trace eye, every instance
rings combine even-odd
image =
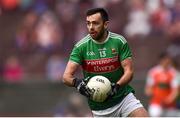
[[[90,22],[86,22],[87,25],[90,25]]]
[[[98,25],[99,23],[95,21],[91,23],[95,24],[93,25]]]

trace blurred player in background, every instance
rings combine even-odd
[[[120,35],[108,31],[108,25],[109,21],[107,12],[102,8],[95,8],[87,11],[86,16],[86,21],[89,34],[77,43],[74,47],[70,56],[70,58],[64,73],[63,78],[64,83],[69,86],[74,87],[83,95],[87,97],[88,99],[89,106],[92,110],[93,116],[98,117],[125,117],[129,116],[133,117],[138,116],[142,116],[147,117],[148,115],[142,104],[136,98],[134,95],[134,90],[128,84],[132,79],[134,71],[133,69],[132,54],[128,44],[124,37]],[[116,83],[112,86],[112,90],[108,97],[108,99],[103,102],[95,102],[90,99],[90,94],[89,90],[86,85],[85,79],[77,79],[74,75],[76,71],[79,66],[82,66],[83,70],[84,78],[91,77],[97,75],[101,75],[107,77],[112,83]]]
[[[177,81],[178,85],[178,96],[176,100],[176,108],[177,108],[175,113],[173,113],[177,116],[180,116],[180,111],[179,113],[180,109],[180,64],[178,62],[178,58],[177,58],[173,60],[173,65],[176,70],[175,80]]]
[[[164,116],[167,111],[170,110],[175,109],[176,100],[178,93],[178,83],[176,77],[176,73],[177,73],[176,69],[172,66],[173,62],[170,56],[166,53],[162,53],[160,56],[160,59],[159,64],[152,68],[148,73],[145,91],[145,94],[150,97],[149,112],[150,116],[155,117],[160,117]]]

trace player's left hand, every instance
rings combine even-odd
[[[111,99],[112,97],[116,95],[120,87],[120,85],[118,84],[113,83],[111,86],[112,90],[110,91],[108,95],[107,100]]]

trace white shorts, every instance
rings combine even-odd
[[[120,103],[114,106],[104,110],[99,110],[97,111],[93,110],[92,112],[94,117],[126,117],[133,111],[139,108],[143,107],[143,106],[140,102],[140,101],[136,99],[136,97],[132,94],[134,93],[129,93]]]

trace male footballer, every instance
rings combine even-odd
[[[108,14],[105,9],[101,8],[94,8],[86,11],[86,21],[89,34],[86,36],[75,45],[72,51],[63,76],[63,80],[65,84],[69,86],[74,87],[83,95],[87,97],[89,106],[92,111],[93,117],[148,117],[148,113],[140,102],[134,95],[134,89],[127,84],[132,80],[134,71],[133,69],[132,54],[128,44],[124,37],[118,34],[110,32],[108,29],[108,25],[109,21]],[[100,75],[104,76],[109,79],[112,84],[112,90],[107,99],[103,102],[96,102],[90,99],[90,93],[88,88],[86,85],[85,79],[77,79],[74,74],[79,66],[81,66],[83,70],[84,78],[91,77],[96,75]]]

